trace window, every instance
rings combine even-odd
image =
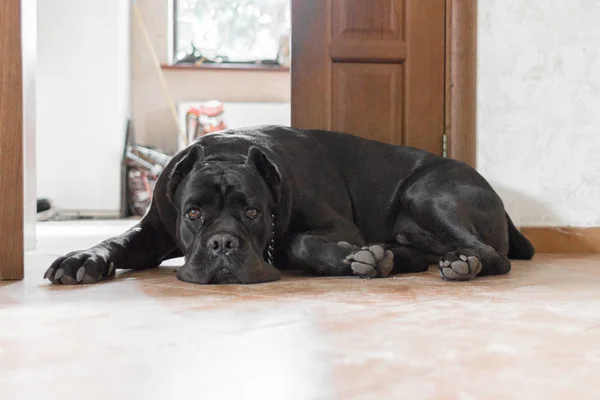
[[[175,49],[176,61],[181,62],[187,54],[187,62],[194,62],[200,59],[207,62],[236,63],[253,63],[262,62],[274,64],[282,63],[282,54],[289,58],[290,6],[290,0],[174,0],[175,10]]]

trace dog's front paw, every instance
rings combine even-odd
[[[97,282],[115,275],[115,267],[107,250],[105,249],[91,249],[86,251],[79,251],[68,254],[55,260],[44,274],[44,279],[48,279],[55,284],[88,284]]]
[[[349,264],[354,274],[359,276],[362,278],[376,278],[387,277],[391,272],[393,268],[393,253],[382,245],[377,244],[373,244],[361,248],[349,254],[344,261],[347,264]]]

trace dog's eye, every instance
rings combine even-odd
[[[258,211],[257,210],[252,208],[247,208],[245,214],[246,212],[246,216],[251,219],[255,219],[257,217],[258,213]]]
[[[189,220],[192,221],[198,220],[198,219],[202,217],[202,211],[196,208],[191,208],[186,214]]]

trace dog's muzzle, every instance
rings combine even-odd
[[[263,254],[257,253],[245,239],[230,232],[222,231],[210,234],[208,238],[198,243],[197,247],[187,255],[185,264],[177,272],[177,278],[186,282],[202,284],[246,284],[267,282],[280,279],[279,271],[268,262],[272,244],[265,249]]]

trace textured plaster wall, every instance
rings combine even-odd
[[[479,0],[478,41],[478,168],[503,197],[507,208],[518,225],[539,226],[600,226],[600,0],[551,1],[547,0]]]

